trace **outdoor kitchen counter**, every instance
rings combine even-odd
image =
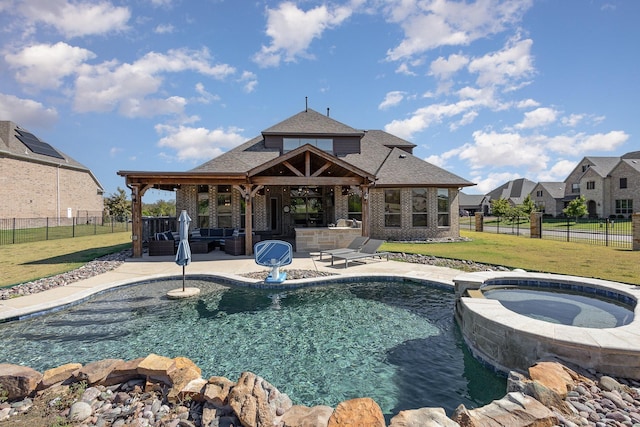
[[[320,250],[324,250],[342,247],[346,247],[354,238],[362,235],[362,228],[340,227],[328,227],[306,228],[295,228],[295,240],[297,252],[315,252]]]

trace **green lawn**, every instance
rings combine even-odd
[[[109,253],[113,253],[131,247],[130,232],[117,233],[87,236],[55,240],[51,240],[17,244],[10,244],[0,246],[0,287],[4,287],[37,279],[50,276],[72,270],[79,267],[89,261]]]
[[[471,242],[462,242],[435,244],[420,244],[386,243],[380,248],[385,251],[416,253],[454,259],[460,259],[533,271],[556,273],[598,278],[633,284],[640,284],[640,252],[579,243],[573,243],[491,233],[480,233],[462,230],[461,236],[471,238]]]
[[[380,248],[387,251],[425,254],[444,258],[461,259],[528,270],[599,278],[640,285],[640,252],[636,252],[580,243],[572,243],[489,233],[479,233],[463,230],[460,235],[470,238],[469,242],[419,244],[397,243],[386,243]],[[130,232],[118,233],[0,246],[0,287],[8,286],[50,276],[74,269],[97,257],[131,247]]]

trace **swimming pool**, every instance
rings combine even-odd
[[[454,293],[436,287],[412,282],[341,283],[278,291],[226,285],[204,280],[188,280],[186,285],[202,289],[197,299],[170,300],[165,297],[167,291],[178,287],[178,281],[168,280],[123,287],[96,296],[76,306],[22,321],[0,324],[0,360],[28,366],[41,371],[70,362],[86,363],[105,358],[132,359],[154,353],[170,357],[187,356],[202,369],[204,379],[215,374],[235,380],[246,370],[256,373],[290,396],[294,404],[335,406],[342,401],[357,397],[372,397],[387,415],[406,409],[425,407],[442,407],[450,413],[461,403],[469,407],[481,406],[504,395],[506,379],[481,364],[467,351],[453,317]]]

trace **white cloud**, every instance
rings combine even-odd
[[[521,21],[523,15],[531,6],[532,0],[521,0],[506,2],[495,0],[479,0],[473,3],[438,0],[420,2],[413,0],[392,0],[387,3],[386,10],[387,19],[392,22],[400,24],[404,32],[404,38],[400,44],[387,52],[387,59],[394,61],[413,56],[429,50],[443,46],[467,45],[477,39],[504,31],[509,26],[514,25]]]
[[[543,171],[538,174],[537,179],[538,182],[563,182],[566,178],[573,170],[577,165],[577,161],[572,161],[564,159],[560,159],[548,170]]]
[[[480,86],[490,86],[495,85],[502,86],[506,86],[510,89],[515,86],[513,82],[528,78],[533,74],[534,70],[532,58],[530,53],[533,42],[530,38],[525,40],[512,40],[500,51],[491,53],[471,61],[468,68],[470,72],[478,74],[477,83]]]
[[[258,84],[257,76],[253,73],[248,71],[244,71],[240,77],[238,81],[244,84],[243,88],[246,93],[250,93],[253,92]]]
[[[536,139],[524,137],[516,133],[504,133],[477,131],[473,133],[474,142],[465,144],[459,155],[460,159],[467,161],[473,169],[509,167],[522,167],[532,171],[545,170],[549,157],[546,152],[544,143]]]
[[[557,118],[558,113],[559,112],[551,108],[541,107],[534,110],[525,113],[523,121],[515,125],[515,128],[520,129],[528,129],[533,128],[542,127],[555,122]]]
[[[253,60],[262,67],[269,67],[278,66],[282,60],[289,62],[295,61],[299,57],[313,57],[306,51],[314,39],[320,38],[325,30],[338,26],[352,15],[352,9],[345,6],[330,8],[324,5],[306,11],[299,9],[295,3],[288,1],[282,3],[275,9],[267,9],[267,26],[266,33],[271,39],[271,43],[268,47],[263,45],[260,51],[254,55]]]
[[[384,100],[379,104],[378,109],[383,110],[390,108],[399,104],[404,98],[406,92],[398,91],[392,91],[387,93]]]
[[[158,142],[158,147],[166,147],[175,150],[178,161],[194,161],[214,158],[220,155],[224,152],[242,143],[246,140],[241,134],[243,129],[233,127],[210,130],[202,127],[198,127],[174,126],[158,124],[154,128],[159,135],[165,135]]]
[[[469,58],[461,54],[452,54],[447,58],[439,57],[431,63],[430,67],[429,74],[441,79],[447,79],[451,77],[451,75],[455,73],[464,67],[469,63]]]
[[[154,32],[158,34],[169,34],[174,32],[175,31],[175,27],[173,25],[169,24],[159,24],[154,30]]]
[[[537,107],[541,104],[538,102],[532,99],[527,99],[525,100],[519,101],[516,103],[516,107],[520,109],[524,109],[528,108]]]
[[[574,153],[605,152],[613,151],[625,143],[629,139],[629,135],[623,131],[611,131],[605,134],[601,133],[593,134],[580,133],[572,135],[561,135],[549,138],[547,144],[548,150],[562,154],[576,155]]]
[[[53,108],[48,108],[39,102],[32,100],[19,98],[13,95],[5,94],[0,93],[0,116],[5,120],[9,120],[25,127],[49,127],[58,120],[58,112]]]
[[[565,125],[570,127],[574,127],[578,125],[585,117],[585,115],[581,114],[570,114],[569,117],[563,117],[561,121]]]
[[[193,51],[185,49],[169,50],[166,54],[151,52],[132,64],[120,64],[115,61],[107,62],[94,66],[85,65],[79,69],[79,75],[76,81],[76,91],[73,108],[80,112],[103,112],[115,110],[128,117],[149,116],[182,112],[185,104],[184,98],[174,97],[146,99],[158,92],[162,86],[164,73],[192,71],[221,80],[236,71],[227,64],[211,65],[208,50]]]
[[[18,3],[18,10],[27,22],[40,23],[54,27],[59,32],[68,38],[108,33],[127,29],[127,23],[132,15],[127,7],[117,7],[108,2],[54,0],[26,0]]]
[[[195,85],[195,89],[198,94],[200,95],[197,99],[197,101],[202,103],[204,104],[208,104],[212,102],[212,101],[216,101],[220,99],[220,97],[211,93],[206,90],[203,84],[199,82]]]
[[[478,175],[472,176],[471,181],[476,183],[476,187],[472,187],[474,193],[481,194],[487,194],[505,183],[517,179],[524,177],[512,172],[499,172],[497,173],[489,173],[486,177],[482,175]]]
[[[60,87],[65,77],[75,74],[77,68],[86,61],[97,56],[92,52],[82,48],[71,46],[62,41],[52,45],[48,44],[37,44],[26,47],[15,53],[9,53],[5,55],[5,60],[12,69],[17,69],[15,76],[17,81],[33,87],[52,89]]]

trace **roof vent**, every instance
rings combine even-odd
[[[406,154],[401,154],[400,153],[399,158],[403,159],[407,157]]]

